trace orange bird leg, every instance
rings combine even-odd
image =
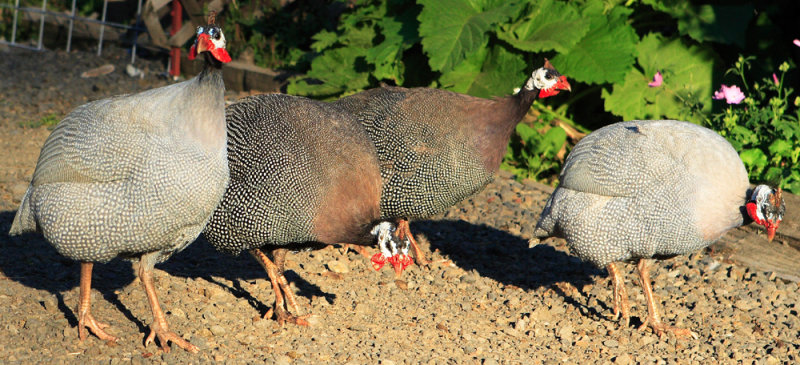
[[[639,328],[641,331],[649,325],[660,338],[665,332],[671,332],[678,336],[690,336],[696,339],[699,338],[697,334],[688,329],[684,329],[668,325],[662,322],[658,312],[656,300],[652,291],[651,282],[649,274],[649,269],[646,259],[640,259],[640,260],[637,266],[641,281],[641,284],[646,298],[648,309],[648,317]]]
[[[348,250],[351,249],[355,251],[365,257],[370,258],[372,257],[365,246],[347,243],[339,243],[344,246],[343,247],[343,251],[342,253],[343,255],[347,254]]]
[[[139,264],[138,276],[141,281],[147,296],[153,316],[153,322],[150,326],[150,332],[145,341],[145,347],[149,345],[157,335],[161,349],[165,352],[171,351],[167,343],[170,341],[187,351],[194,353],[199,352],[199,348],[193,345],[175,333],[170,331],[163,311],[160,306],[154,286],[152,274],[152,265],[146,257],[141,257]]]
[[[310,324],[304,319],[310,315],[298,316],[292,315],[286,308],[287,303],[297,313],[299,313],[299,308],[287,281],[283,273],[283,268],[287,249],[275,249],[273,252],[275,263],[272,262],[261,249],[253,249],[249,251],[263,267],[267,273],[272,285],[275,296],[275,305],[263,317],[268,318],[274,313],[276,317],[276,321],[281,325],[286,322],[294,323],[294,324],[307,326]]]
[[[418,245],[412,233],[411,233],[408,220],[402,219],[397,221],[397,227],[396,234],[399,239],[402,240],[406,237],[408,237],[412,247],[414,254],[416,260],[418,265],[429,265],[432,261],[427,260]]]
[[[625,326],[626,328],[629,324],[630,317],[629,312],[628,298],[625,285],[624,280],[615,263],[613,262],[607,265],[609,276],[613,289],[614,320],[619,319],[621,314]]]
[[[90,329],[92,333],[102,340],[107,341],[117,341],[117,338],[108,334],[104,330],[108,325],[94,319],[90,312],[91,306],[91,280],[93,265],[91,262],[82,262],[80,272],[80,296],[78,310],[78,316],[79,322],[78,327],[80,340],[83,341],[87,336],[86,328]]]

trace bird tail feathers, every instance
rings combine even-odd
[[[37,230],[37,225],[32,211],[31,210],[30,201],[31,189],[28,189],[25,194],[18,210],[15,216],[8,235],[19,235],[28,232],[33,232]]]

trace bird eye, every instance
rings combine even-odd
[[[219,40],[221,36],[220,32],[216,32],[214,35],[214,39],[217,40]]]
[[[551,73],[546,73],[545,75],[545,79],[547,80],[551,80],[553,79],[553,75],[549,74]]]

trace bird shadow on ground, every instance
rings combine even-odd
[[[596,310],[575,299],[569,291],[567,283],[578,290],[585,285],[593,282],[592,277],[598,275],[606,275],[605,271],[543,243],[530,247],[527,240],[502,230],[483,224],[474,224],[460,220],[414,221],[410,227],[416,236],[424,235],[430,243],[431,251],[437,250],[466,271],[474,271],[482,276],[491,278],[505,285],[511,285],[526,290],[534,290],[541,287],[549,288],[564,298],[566,302],[592,316],[603,317]]]
[[[240,281],[269,280],[267,273],[251,255],[244,253],[234,256],[218,252],[201,236],[184,250],[157,267],[176,277],[201,278],[230,292],[237,298],[246,300],[254,309],[263,314],[273,305],[268,298],[256,298],[246,289],[242,285]],[[286,269],[284,275],[290,283],[294,283],[297,288],[297,295],[310,299],[315,296],[324,297],[331,303],[336,295],[323,292],[320,287],[309,282],[290,269]],[[231,284],[224,282],[228,280]]]
[[[57,301],[57,308],[63,313],[71,326],[77,326],[78,321],[74,311],[78,303],[65,303],[63,293],[79,286],[80,263],[60,255],[39,233],[28,233],[14,237],[7,235],[16,211],[2,211],[0,215],[0,243],[3,253],[0,257],[0,271],[9,279],[38,290],[43,290],[53,294]],[[113,290],[130,284],[136,278],[129,261],[117,259],[105,264],[94,264],[92,287],[98,290],[104,298],[122,312],[125,317],[136,324],[142,332],[147,329],[119,299]]]
[[[8,233],[16,211],[2,211],[0,215],[0,249],[3,253],[0,257],[0,274],[27,287],[52,293],[57,301],[57,306],[71,326],[78,326],[78,321],[75,312],[77,302],[67,304],[64,300],[64,292],[72,290],[79,286],[80,263],[59,254],[44,238],[40,233],[28,233],[18,236],[9,236]],[[255,260],[246,255],[235,257],[217,252],[201,238],[163,263],[155,266],[175,277],[201,278],[231,292],[234,296],[247,300],[250,305],[261,313],[267,311],[266,298],[256,298],[240,285],[239,280],[268,279],[266,273]],[[120,300],[115,290],[131,284],[137,278],[130,261],[115,258],[107,264],[94,264],[92,286],[100,292],[105,300],[113,304],[127,319],[136,324],[140,331],[147,332],[147,325],[139,320]],[[297,294],[309,298],[313,296],[324,297],[332,302],[335,295],[322,292],[319,287],[305,280],[291,270],[287,270],[285,275],[290,282],[294,282],[299,290]],[[217,278],[227,279],[234,285],[229,285]]]

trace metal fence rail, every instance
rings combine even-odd
[[[136,51],[138,38],[139,33],[147,32],[146,28],[137,26],[141,21],[142,0],[138,0],[137,4],[136,21],[134,26],[113,22],[106,21],[106,17],[108,0],[104,0],[101,20],[92,19],[84,17],[76,16],[76,0],[72,0],[71,10],[69,14],[46,10],[47,0],[42,0],[42,4],[41,8],[23,7],[19,7],[19,0],[15,0],[14,5],[4,3],[0,4],[0,8],[13,9],[13,20],[11,42],[0,40],[0,44],[35,50],[42,50],[44,33],[45,17],[50,16],[57,18],[66,18],[69,20],[66,47],[68,53],[71,49],[72,37],[75,21],[87,23],[100,24],[97,55],[101,56],[105,30],[105,26],[121,29],[134,31],[133,42],[131,56],[131,63],[135,62]],[[33,14],[39,14],[39,29],[37,46],[33,47],[16,42],[17,33],[18,15],[20,11]]]

